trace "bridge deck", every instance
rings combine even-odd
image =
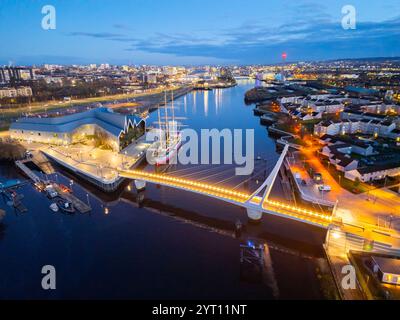
[[[152,173],[136,170],[125,170],[120,172],[120,176],[131,179],[142,180],[152,183],[163,185],[209,196],[225,201],[239,205],[243,207],[256,206],[260,206],[261,197],[254,197],[251,202],[247,203],[251,196],[250,194],[212,185],[206,183],[198,182],[187,179],[173,177],[165,174]],[[276,215],[281,216],[326,228],[332,221],[332,216],[323,214],[306,209],[293,206],[281,202],[269,200],[265,200],[262,207],[261,210],[267,213],[271,213]]]

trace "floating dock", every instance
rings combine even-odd
[[[36,152],[36,157],[30,158],[25,160],[17,161],[15,163],[17,167],[23,171],[25,175],[29,177],[36,186],[41,185],[45,186],[51,184],[47,181],[44,181],[38,176],[29,168],[24,164],[31,161],[37,164],[32,160],[35,159],[43,165],[49,162],[43,155],[38,156]],[[79,212],[84,213],[91,211],[91,207],[87,204],[82,201],[72,194],[65,191],[57,184],[53,184],[54,189],[55,189],[61,198],[67,201],[72,203],[73,205]],[[19,203],[17,203],[18,207],[14,204],[14,207],[19,208],[22,210],[26,211],[26,208],[22,208],[22,204],[18,199]],[[12,200],[15,201],[11,196],[10,200]],[[43,157],[42,162],[40,157]],[[51,164],[48,165],[52,168]],[[50,170],[50,167],[47,168]]]
[[[2,191],[3,196],[9,200],[11,202],[12,202],[13,207],[20,212],[23,213],[28,211],[26,207],[22,204],[21,199],[23,199],[23,196],[24,195],[15,193],[15,191],[9,190],[6,190]]]
[[[61,198],[73,204],[74,208],[76,208],[79,212],[83,213],[87,213],[91,211],[92,210],[90,206],[82,201],[71,193],[62,190],[62,188],[57,184],[53,184],[54,189],[55,189]]]
[[[29,161],[23,160],[17,160],[19,161],[15,161],[16,166],[27,176],[35,183],[40,183],[41,181],[41,179],[30,169],[24,164]]]

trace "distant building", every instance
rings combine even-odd
[[[7,67],[3,68],[0,68],[0,83],[3,84],[7,84],[11,82],[19,82],[23,80],[33,80],[34,76],[32,68],[22,67]]]
[[[11,88],[0,88],[0,99],[5,98],[11,98],[24,97],[28,97],[32,96],[32,90],[30,87],[24,86],[23,87]]]
[[[352,146],[350,144],[340,143],[340,144],[329,146],[324,146],[321,153],[328,158],[328,161],[336,167],[336,170],[343,172],[352,170],[357,169],[358,165],[358,161],[351,157],[352,150]]]
[[[157,73],[152,72],[148,72],[150,73],[145,74],[145,80],[144,82],[151,84],[156,84],[157,82]]]
[[[304,121],[317,119],[321,119],[322,117],[322,113],[320,112],[303,112],[296,110],[292,110],[288,112],[292,117],[292,118],[296,118],[301,120]]]
[[[358,179],[363,182],[368,182],[376,180],[380,180],[384,179],[389,176],[390,177],[394,177],[400,175],[400,162],[396,162],[382,165],[378,165],[365,167],[361,167],[354,170],[347,171],[345,174],[346,178],[354,181]]]
[[[363,119],[357,120],[346,119],[341,121],[323,121],[319,123],[314,126],[314,134],[320,136],[320,137],[327,134],[333,136],[337,135],[354,134],[359,133],[366,134],[375,135],[392,138],[397,138],[397,135],[392,133],[396,128],[396,123],[388,120],[379,120]]]
[[[22,118],[11,124],[10,129],[10,135],[13,139],[52,144],[59,145],[68,145],[80,141],[88,136],[101,135],[106,144],[111,147],[114,151],[119,151],[125,148],[133,141],[145,133],[145,120],[131,115],[127,116],[115,113],[110,109],[102,107],[84,112],[66,116],[50,118]]]

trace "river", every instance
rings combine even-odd
[[[73,180],[72,188],[76,195],[86,201],[87,196],[93,209],[90,214],[63,215],[49,211],[50,200],[27,184],[18,191],[24,195],[23,202],[28,209],[27,213],[17,213],[4,199],[0,199],[0,208],[6,210],[7,214],[0,226],[0,298],[35,299],[107,299],[128,298],[137,299],[324,299],[319,272],[327,267],[322,248],[324,232],[314,227],[275,217],[264,216],[260,224],[249,223],[244,209],[206,198],[202,196],[153,185],[148,185],[144,194],[137,195],[133,186],[127,182],[116,194],[106,195],[61,169],[54,179],[67,185]],[[237,87],[208,91],[194,91],[175,101],[176,113],[188,127],[196,130],[218,128],[244,129],[251,128],[255,130],[255,154],[272,165],[278,156],[274,140],[268,136],[266,128],[260,125],[259,118],[253,115],[252,106],[246,106],[243,99],[245,91],[255,85],[252,81],[240,80]],[[240,245],[251,240],[265,244],[264,265],[260,273],[244,271],[240,261]],[[56,290],[42,290],[41,285],[42,275],[41,270],[44,265],[53,265],[56,270]],[[0,168],[0,181],[22,177],[12,165],[2,164]],[[235,223],[238,219],[245,225],[241,237],[237,238],[233,232]],[[277,197],[282,196],[278,180],[274,193]],[[157,119],[157,112],[152,112],[148,124]],[[257,176],[249,183],[257,185]]]

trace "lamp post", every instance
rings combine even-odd
[[[87,199],[87,203],[90,208],[91,208],[91,206],[89,198],[89,194],[87,193],[86,195]]]

